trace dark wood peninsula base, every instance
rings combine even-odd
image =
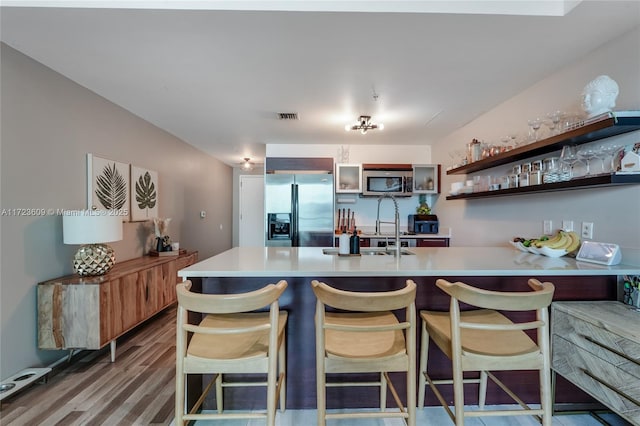
[[[319,279],[344,290],[363,291],[383,291],[401,288],[408,277],[376,277],[360,276],[338,277],[283,277],[290,284],[281,299],[281,307],[289,312],[287,335],[287,409],[316,408],[315,347],[314,314],[316,301],[310,285],[311,279]],[[416,304],[417,310],[424,309],[448,311],[449,307],[449,298],[434,285],[437,278],[444,278],[450,281],[462,281],[472,285],[491,290],[508,291],[528,291],[527,276],[412,276],[418,285]],[[550,281],[557,286],[553,301],[584,300],[616,300],[617,279],[615,275],[579,276],[552,276],[547,273],[539,276],[531,275],[543,281]],[[273,277],[213,277],[201,279],[203,293],[231,293],[253,290],[278,280]],[[378,393],[375,388],[359,387],[333,388],[327,391],[327,407],[373,407],[377,403]],[[496,373],[500,378],[528,403],[539,403],[538,378],[536,372],[514,372]],[[259,409],[267,405],[264,388],[253,388],[226,388],[225,393],[225,409]],[[593,399],[559,376],[556,386],[556,404],[594,403]],[[430,349],[430,371],[433,378],[451,377],[450,361],[433,345]],[[487,404],[513,403],[511,399],[495,386],[490,385],[488,389]],[[403,374],[392,375],[396,387],[404,401],[405,386]],[[465,398],[472,404],[477,404],[477,386],[467,386]],[[431,391],[427,389],[425,405],[439,405]],[[452,401],[454,395],[445,388],[444,397]],[[206,401],[205,408],[215,408],[213,399]],[[197,378],[191,378],[192,385],[199,386]],[[390,398],[387,406],[394,406]],[[420,336],[418,331],[418,348],[420,344]]]

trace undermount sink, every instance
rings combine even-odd
[[[379,248],[360,248],[360,253],[362,256],[369,255],[373,255],[394,256],[396,251],[392,248],[387,248],[381,247]],[[328,255],[339,255],[339,248],[323,248],[323,254]],[[401,249],[401,255],[413,255],[415,254],[405,249]],[[348,254],[343,256],[349,256]]]

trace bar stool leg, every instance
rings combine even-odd
[[[418,408],[423,409],[424,405],[426,382],[425,374],[426,372],[428,358],[429,336],[424,321],[421,321],[422,325],[421,337],[420,360],[420,368],[418,372],[419,379],[418,400]]]

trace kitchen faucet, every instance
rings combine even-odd
[[[399,207],[396,198],[392,195],[383,195],[378,198],[377,212],[376,227],[375,231],[376,235],[380,235],[380,223],[395,223],[395,248],[396,256],[400,256],[401,252],[400,235],[400,228]],[[384,221],[380,221],[380,205],[383,198],[389,198],[393,201],[395,208],[395,222]]]

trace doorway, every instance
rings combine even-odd
[[[265,233],[264,224],[265,220],[264,207],[264,177],[261,175],[242,175],[238,178],[240,183],[239,192],[239,238],[238,242],[240,247],[264,247],[265,243]]]

